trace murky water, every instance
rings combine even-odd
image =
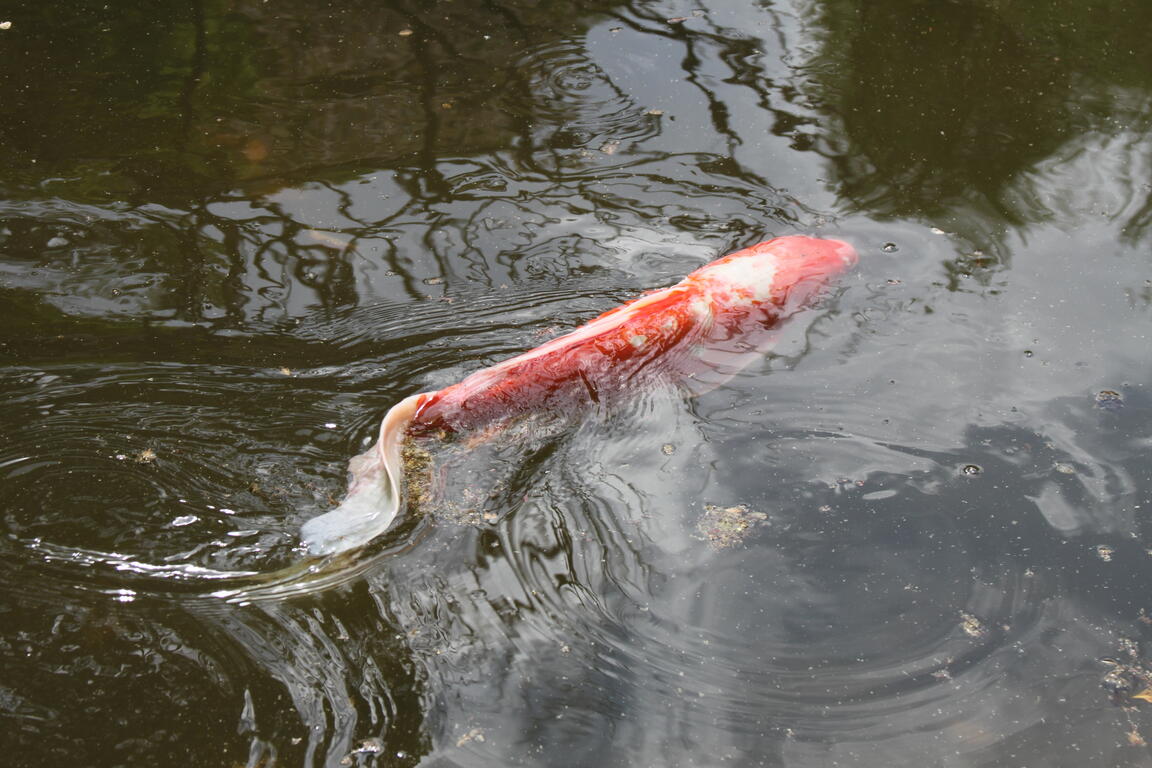
[[[0,573],[0,739],[8,765],[743,766],[1151,766],[1152,710],[1140,695],[1152,679],[1152,527],[1152,10],[1142,2],[860,1],[607,4],[236,1],[186,4],[19,3],[2,10],[0,32]],[[860,267],[783,335],[774,353],[721,388],[695,398],[660,386],[557,423],[533,423],[436,450],[436,498],[366,550],[319,566],[299,550],[298,528],[341,498],[347,459],[366,446],[387,406],[536,345],[643,291],[668,285],[714,256],[771,236],[803,232],[845,238],[861,252]]]

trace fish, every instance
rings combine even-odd
[[[443,389],[408,396],[389,409],[382,419],[377,442],[364,453],[351,459],[349,491],[338,507],[303,524],[300,537],[310,556],[334,555],[364,546],[390,528],[403,506],[402,446],[410,438],[473,432],[528,413],[571,409],[614,398],[660,379],[678,384],[692,394],[700,394],[723,384],[770,349],[783,322],[813,303],[831,281],[857,264],[857,253],[849,242],[792,234],[765,241],[727,255],[693,271],[675,285],[643,295],[601,315],[573,331],[519,355],[476,372]]]

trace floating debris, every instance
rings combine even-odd
[[[599,151],[607,155],[613,155],[618,151],[621,142],[618,140],[611,140],[607,141],[599,147]]]
[[[676,448],[674,444],[670,443],[667,443],[662,446],[661,450],[664,455],[672,455],[676,452]]]
[[[490,526],[500,521],[500,514],[490,511],[484,511],[481,506],[485,500],[481,494],[466,488],[461,495],[462,504],[457,504],[453,502],[433,497],[429,494],[426,499],[424,514],[433,516],[436,521],[460,526],[483,527]]]
[[[1108,691],[1114,703],[1122,706],[1127,710],[1136,706],[1135,702],[1152,702],[1152,670],[1141,657],[1139,642],[1129,638],[1122,638],[1120,642],[1120,656],[1116,658],[1107,657],[1099,659],[1100,663],[1107,665],[1109,669],[1100,680],[1101,687]]]
[[[485,741],[485,736],[481,728],[472,728],[458,739],[456,743],[456,747],[461,747],[468,743],[474,741],[482,743]]]
[[[1113,390],[1105,390],[1098,391],[1094,396],[1095,406],[1101,409],[1111,411],[1118,411],[1124,407],[1124,399],[1122,394]]]
[[[0,30],[9,30],[12,26],[12,21],[4,21],[0,23]]]
[[[696,526],[702,538],[710,543],[716,550],[729,548],[743,542],[755,525],[765,522],[768,518],[764,513],[753,511],[746,505],[742,504],[724,508],[706,504],[704,513]]]
[[[410,439],[405,442],[402,451],[402,458],[408,505],[411,512],[418,513],[422,504],[428,499],[432,483],[432,474],[433,462],[431,454],[427,451],[417,446],[414,440]]]
[[[361,761],[354,760],[355,756],[366,755],[377,755],[383,753],[384,749],[384,744],[379,738],[373,737],[361,742],[344,757],[340,760],[340,765],[352,765]]]
[[[285,376],[292,376],[292,371],[287,367],[281,367],[278,372]]]
[[[964,612],[960,613],[961,621],[961,629],[969,636],[975,638],[980,638],[985,637],[988,633],[988,629],[979,618],[971,614]]]
[[[664,114],[664,110],[658,109],[652,109],[648,110],[646,114],[652,116],[661,116]]]
[[[1064,474],[1075,474],[1075,467],[1067,463],[1059,462],[1054,465],[1054,469],[1058,472]]]
[[[137,463],[154,463],[157,458],[157,455],[154,450],[150,448],[146,448],[137,453],[134,459]]]
[[[402,37],[406,37],[411,35],[414,33],[412,29],[408,28],[400,30],[397,34]]]
[[[1115,554],[1115,550],[1112,546],[1105,544],[1100,544],[1095,547],[1095,552],[1100,559],[1105,562],[1111,562]]]

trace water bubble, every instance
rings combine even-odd
[[[973,464],[967,464],[961,469],[961,473],[967,476],[976,476],[982,474],[983,470],[980,466]]]
[[[1030,358],[1034,356],[1034,352],[1031,350],[1025,350],[1023,354],[1026,358]]]
[[[885,253],[893,253],[898,251],[898,247],[895,243],[887,242],[882,245],[881,250]]]

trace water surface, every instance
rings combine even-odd
[[[1144,642],[1152,631],[1152,356],[1152,10],[1134,0],[1038,3],[823,0],[755,3],[312,2],[15,4],[0,19],[0,216],[0,573],[0,741],[12,764],[326,766],[1152,766]],[[846,238],[861,252],[860,266],[783,334],[773,354],[707,395],[654,387],[619,403],[436,448],[436,500],[361,553],[318,565],[299,549],[299,526],[340,499],[348,458],[364,449],[388,405],[520,352],[734,248],[793,232]]]

